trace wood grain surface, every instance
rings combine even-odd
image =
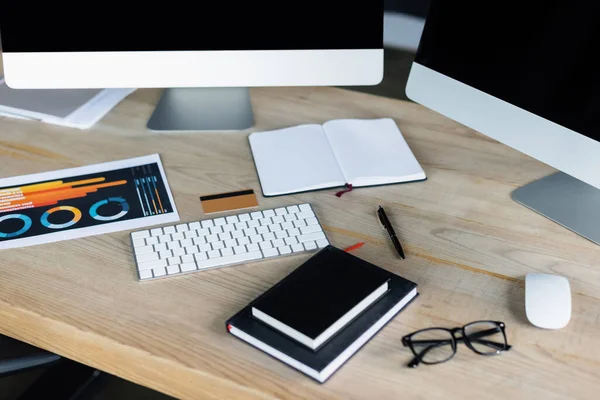
[[[337,198],[334,190],[272,198],[259,197],[261,209],[310,201],[334,246],[343,247],[362,241],[367,243],[354,254],[418,283],[421,295],[324,384],[320,384],[226,333],[224,321],[307,259],[305,255],[209,271],[146,283],[137,282],[128,232],[0,252],[0,332],[178,398],[335,399],[597,399],[600,388],[600,250],[596,245],[511,201],[510,191],[554,171],[545,165],[417,105],[333,88],[264,88],[251,90],[257,121],[255,130],[272,129],[339,118],[394,118],[429,177],[426,182],[359,189]],[[88,132],[6,118],[0,119],[0,178],[160,153],[183,222],[205,218],[199,200],[201,195],[251,188],[261,193],[247,139],[248,132],[159,134],[146,131],[145,125],[161,93],[156,90],[137,90]],[[498,357],[480,357],[461,345],[454,360],[441,365],[407,369],[411,354],[400,342],[402,335],[430,326],[455,327],[481,318],[505,321],[512,350]],[[569,326],[559,331],[540,330],[527,322],[524,310],[524,275],[530,272],[558,273],[570,279],[573,295],[573,315]],[[408,256],[400,261],[374,214],[378,205],[384,205]]]

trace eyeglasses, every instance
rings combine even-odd
[[[417,331],[402,338],[403,345],[409,347],[416,357],[407,365],[414,368],[421,363],[431,365],[445,362],[453,358],[457,350],[457,343],[464,342],[466,346],[479,355],[492,356],[500,354],[511,349],[507,342],[504,323],[495,321],[474,321],[460,328],[449,329],[443,328],[431,328]]]

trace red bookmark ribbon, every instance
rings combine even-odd
[[[349,192],[353,190],[353,188],[352,184],[346,184],[345,186],[347,189],[337,192],[336,195],[338,197],[340,197],[345,193]]]

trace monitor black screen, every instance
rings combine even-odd
[[[585,0],[555,1],[541,0],[489,2],[466,0],[450,1],[433,1],[416,57],[416,62],[438,72],[537,115],[596,140],[600,140],[600,72],[597,57],[600,44],[600,2]]]
[[[73,52],[96,51],[199,51],[222,50],[300,50],[383,49],[383,0],[367,0],[352,2],[336,0],[324,1],[309,0],[299,1],[254,1],[236,2],[227,0],[190,2],[174,1],[151,3],[105,2],[74,5],[66,2],[41,2],[34,5],[25,1],[10,0],[5,2],[0,13],[0,30],[4,52]]]

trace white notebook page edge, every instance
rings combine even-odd
[[[249,136],[249,140],[261,186],[265,196],[271,196],[343,186],[346,185],[346,181],[323,129],[321,125],[311,124],[276,130],[253,133]]]
[[[421,180],[426,178],[424,172],[393,119],[389,118],[367,120],[355,119],[334,120],[326,122],[323,126],[332,149],[343,173],[351,184],[358,187],[399,182]]]

